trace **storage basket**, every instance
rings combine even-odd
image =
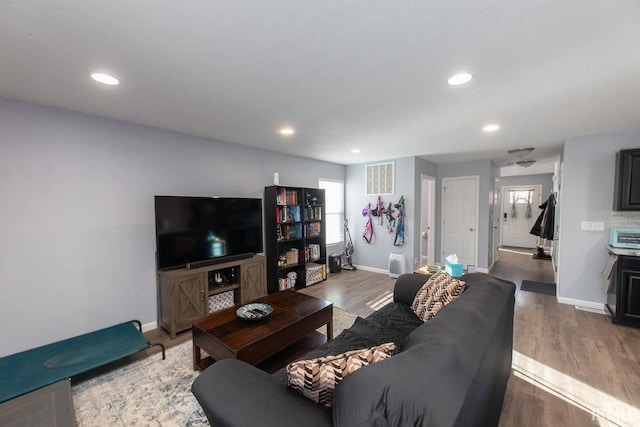
[[[319,282],[324,279],[323,274],[323,265],[313,264],[307,264],[306,269],[306,286],[311,285]]]
[[[224,292],[220,293],[210,296],[208,300],[208,312],[211,313],[225,309],[234,306],[234,290]]]

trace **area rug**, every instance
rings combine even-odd
[[[76,418],[78,426],[130,426],[134,425],[151,426],[209,426],[208,422],[200,406],[190,391],[191,384],[198,375],[192,368],[192,343],[189,341],[168,349],[164,361],[156,354],[101,375],[73,385],[72,392]],[[334,336],[352,325],[357,316],[344,310],[334,307]],[[326,326],[318,330],[325,334]]]
[[[520,290],[525,291],[555,296],[556,294],[556,287],[555,283],[536,282],[536,281],[523,280],[521,285]]]

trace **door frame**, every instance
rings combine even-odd
[[[502,190],[500,183],[500,178],[494,176],[493,199],[493,203],[491,219],[490,224],[491,222],[492,229],[490,230],[492,243],[491,254],[491,259],[489,263],[489,271],[499,259],[499,248],[501,245],[501,228]]]
[[[429,264],[434,264],[436,259],[435,255],[436,245],[435,245],[437,229],[435,220],[436,214],[436,178],[432,176],[421,174],[421,194],[420,241],[419,264],[421,266]],[[425,241],[425,233],[427,233],[427,254],[425,264],[423,264],[423,257]]]
[[[441,230],[441,239],[440,246],[442,254],[441,255],[441,261],[444,265],[447,254],[444,254],[445,241],[445,205],[446,207],[445,199],[447,195],[445,189],[448,182],[456,180],[470,179],[475,181],[475,193],[476,199],[474,217],[475,242],[474,247],[474,256],[473,265],[478,268],[479,233],[478,227],[479,225],[479,209],[480,195],[479,191],[480,175],[468,176],[450,177],[442,178],[441,187],[442,200],[441,207],[441,220],[440,224]]]
[[[529,185],[523,184],[525,185],[506,185],[502,187],[500,191],[502,199],[500,209],[500,247],[504,246],[503,243],[503,228],[505,223],[502,217],[503,213],[508,211],[511,205],[507,206],[508,202],[507,198],[505,196],[505,192],[509,190],[521,190],[533,188],[538,191],[538,201],[532,201],[532,206],[535,206],[536,208],[542,204],[542,184],[533,184]]]

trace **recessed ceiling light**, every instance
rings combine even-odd
[[[351,153],[356,154],[360,153],[362,151],[359,149],[353,149],[352,148]]]
[[[119,84],[119,80],[116,78],[108,74],[100,73],[93,73],[92,75],[91,73],[91,78],[100,83],[114,86]]]
[[[469,82],[472,78],[472,74],[468,73],[461,73],[453,76],[448,79],[448,84],[456,86],[457,85],[461,85]]]
[[[294,134],[295,132],[295,130],[293,128],[289,127],[284,127],[280,129],[279,132],[282,135],[289,136]]]
[[[496,131],[500,129],[500,126],[496,124],[489,124],[483,127],[483,131],[488,132],[492,132]]]

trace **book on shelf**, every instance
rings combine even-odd
[[[319,244],[309,244],[305,249],[305,260],[307,261],[311,261],[320,259],[321,255],[320,246]]]
[[[285,223],[300,222],[300,206],[294,206],[285,205],[277,207],[277,212],[276,219],[277,223]]]
[[[278,241],[290,240],[299,239],[301,238],[301,231],[302,229],[300,224],[279,224],[277,230],[276,237]]]
[[[322,220],[322,209],[319,205],[314,207],[305,207],[304,212],[304,216],[305,220],[315,220],[319,221]]]
[[[279,278],[278,281],[278,290],[280,291],[284,290],[291,289],[294,287],[291,283],[291,280],[288,278]]]
[[[314,237],[320,235],[322,231],[321,228],[321,223],[319,222],[315,222],[311,223],[305,224],[305,236],[308,237]]]
[[[292,265],[299,264],[299,250],[296,248],[292,248],[289,250],[281,253],[279,257],[278,264],[279,267],[286,267]]]
[[[297,196],[297,190],[289,190],[285,188],[281,187],[277,189],[276,203],[279,205],[298,205]]]

